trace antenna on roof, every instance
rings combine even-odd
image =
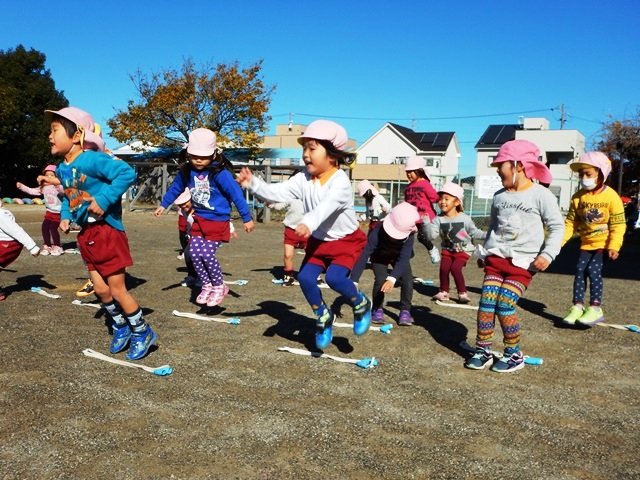
[[[519,125],[523,125],[524,123],[524,116],[518,116],[518,123]]]
[[[293,113],[289,113],[289,119],[288,126],[288,130],[291,132],[293,128]]]

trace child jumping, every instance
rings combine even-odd
[[[623,241],[626,227],[623,203],[617,192],[604,183],[611,171],[611,162],[604,153],[595,151],[583,154],[577,162],[571,164],[570,168],[579,174],[581,188],[573,195],[565,222],[565,230],[563,245],[573,236],[574,231],[580,235],[580,251],[573,284],[573,304],[567,316],[563,318],[563,322],[569,324],[578,323],[591,326],[604,321],[604,315],[601,307],[603,292],[603,279],[602,274],[605,251],[609,260],[617,260]],[[585,310],[584,305],[587,278],[589,279],[590,295],[590,305]]]
[[[372,323],[384,324],[384,313],[383,309],[385,294],[390,292],[394,287],[397,280],[401,280],[401,289],[400,312],[397,323],[401,326],[408,326],[414,323],[411,313],[411,308],[413,292],[413,279],[410,261],[413,251],[415,233],[417,229],[416,223],[420,221],[420,216],[415,206],[403,201],[394,207],[384,220],[375,225],[368,235],[367,245],[353,269],[351,277],[354,282],[358,283],[361,275],[369,259],[375,276],[372,297]],[[392,271],[388,272],[388,265],[392,265]]]
[[[284,237],[283,241],[284,247],[283,261],[284,271],[284,276],[282,286],[287,287],[297,285],[296,274],[294,270],[293,260],[295,253],[295,249],[305,249],[307,244],[307,238],[296,233],[296,227],[301,222],[304,215],[304,208],[301,200],[297,199],[293,199],[288,202],[282,202],[271,204],[270,207],[277,210],[286,210],[285,218],[282,223],[284,224]]]
[[[121,197],[135,181],[135,172],[129,165],[106,154],[99,127],[88,113],[75,107],[67,107],[58,111],[46,110],[52,128],[49,135],[52,155],[64,159],[55,170],[65,193],[62,203],[60,229],[67,234],[72,221],[81,227],[77,240],[82,257],[88,269],[95,293],[113,323],[113,336],[109,351],[114,354],[122,351],[129,346],[126,356],[130,361],[143,358],[157,339],[157,335],[145,321],[139,304],[126,288],[125,279],[126,267],[133,265],[127,238],[122,221]]]
[[[371,231],[376,224],[384,219],[391,209],[390,205],[379,192],[376,187],[367,180],[362,180],[357,185],[358,194],[365,199],[366,217],[369,221],[369,231]]]
[[[417,237],[418,241],[426,247],[429,253],[432,263],[435,264],[440,261],[440,254],[437,248],[433,244],[428,235],[428,225],[436,215],[433,204],[438,201],[438,194],[430,182],[425,170],[426,166],[426,162],[424,158],[419,156],[412,156],[407,159],[405,166],[406,175],[410,183],[405,190],[405,200],[416,207],[421,217],[421,220],[418,226],[418,233]]]
[[[303,294],[317,317],[315,339],[317,349],[323,349],[329,346],[333,338],[332,329],[334,314],[324,302],[317,281],[318,275],[326,270],[325,280],[330,288],[347,298],[354,310],[354,334],[364,335],[369,328],[371,320],[371,302],[362,292],[358,290],[349,276],[366,243],[366,236],[359,226],[354,209],[352,186],[346,173],[340,169],[340,165],[353,163],[355,155],[345,150],[348,140],[347,131],[341,126],[329,120],[318,120],[309,124],[304,133],[297,141],[303,146],[303,160],[307,169],[278,184],[267,184],[255,175],[246,167],[242,169],[238,177],[238,182],[269,202],[284,202],[296,198],[302,200],[305,213],[301,222],[294,231],[308,239],[305,257],[298,278]]]
[[[439,292],[432,298],[436,300],[449,301],[449,275],[453,276],[458,296],[458,303],[469,303],[470,299],[466,287],[464,276],[462,272],[474,250],[473,240],[482,240],[486,238],[486,233],[477,228],[471,217],[465,214],[463,206],[464,192],[463,187],[451,182],[444,184],[438,193],[439,197],[438,205],[441,213],[429,225],[429,238],[434,241],[437,237],[441,239],[441,259],[439,275],[440,285]]]
[[[60,222],[61,198],[63,195],[63,188],[59,185],[49,184],[48,180],[55,177],[56,165],[47,165],[41,174],[36,178],[39,186],[34,188],[28,187],[18,181],[15,186],[20,190],[32,196],[43,196],[46,210],[44,219],[41,228],[43,240],[43,245],[40,251],[40,255],[47,255],[58,256],[64,253],[60,241],[60,235],[58,229]]]
[[[229,287],[224,283],[221,266],[215,254],[221,244],[229,242],[231,235],[231,202],[235,205],[244,223],[244,230],[248,233],[254,230],[254,223],[241,189],[235,181],[231,172],[232,166],[218,147],[215,133],[209,129],[197,128],[190,133],[186,153],[189,161],[180,167],[179,171],[163,198],[159,207],[155,210],[154,215],[159,217],[187,188],[190,192],[193,209],[193,220],[189,245],[191,259],[199,279],[202,283],[202,289],[196,300],[199,305],[215,306],[220,304],[229,291]]]
[[[540,153],[537,145],[525,140],[512,140],[502,145],[492,165],[496,167],[504,188],[497,191],[493,198],[489,226],[484,245],[484,277],[477,321],[476,353],[464,362],[467,368],[481,370],[494,362],[492,347],[496,316],[500,324],[504,337],[504,354],[490,369],[499,373],[513,372],[524,367],[524,359],[520,345],[520,325],[516,310],[517,302],[530,283],[535,272],[546,270],[559,252],[564,232],[564,221],[555,196],[545,187],[532,181],[537,179],[540,183],[551,184],[552,176],[546,165],[539,160]]]
[[[0,269],[3,269],[15,261],[19,256],[24,246],[35,258],[41,251],[36,243],[24,230],[16,221],[14,215],[8,210],[2,207],[2,202],[0,199]],[[0,286],[0,301],[6,300],[6,294]]]

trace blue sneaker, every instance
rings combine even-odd
[[[465,361],[464,366],[467,368],[475,370],[481,370],[492,365],[494,361],[493,353],[489,350],[477,347],[475,353],[469,358]]]
[[[372,303],[364,293],[360,292],[362,298],[360,302],[353,307],[354,319],[354,326],[353,326],[355,335],[364,335],[369,329],[371,322],[371,311]]]
[[[128,352],[125,357],[130,360],[137,360],[142,358],[147,354],[150,347],[154,344],[157,339],[157,334],[147,325],[146,329],[139,333],[133,332],[130,341],[130,347]]]
[[[332,325],[334,321],[334,315],[332,311],[323,304],[319,309],[315,310],[313,314],[317,315],[315,339],[316,347],[321,350],[325,349],[331,344],[333,336],[332,333]]]
[[[508,373],[516,371],[523,368],[525,365],[524,361],[524,357],[521,351],[508,351],[506,349],[504,355],[491,367],[491,371],[499,373]]]
[[[128,324],[119,327],[113,324],[113,335],[112,340],[110,346],[110,353],[115,354],[120,352],[124,350],[129,344],[132,332]]]

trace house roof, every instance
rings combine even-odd
[[[516,130],[522,130],[523,126],[519,124],[507,124],[503,125],[489,125],[475,146],[476,150],[481,148],[490,149],[498,148],[508,141],[515,139],[515,134]]]
[[[411,129],[392,123],[388,123],[392,127],[408,140],[418,151],[427,152],[445,152],[454,137],[455,132],[416,132]]]

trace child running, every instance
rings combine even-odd
[[[521,351],[520,323],[516,311],[517,302],[530,283],[535,272],[546,270],[559,252],[564,232],[564,221],[555,196],[545,187],[532,181],[537,179],[540,183],[551,184],[552,176],[545,164],[539,161],[540,151],[536,145],[526,140],[512,140],[502,145],[492,165],[496,167],[504,188],[497,191],[493,198],[489,227],[484,245],[484,277],[477,321],[476,353],[464,363],[467,368],[481,370],[493,364],[494,358],[492,347],[496,316],[500,323],[504,338],[504,354],[490,369],[495,372],[504,373],[516,371],[524,367],[524,357]]]
[[[569,324],[579,324],[591,326],[604,321],[604,315],[601,306],[603,294],[603,279],[602,274],[605,251],[609,260],[617,260],[623,241],[626,227],[623,203],[617,192],[604,183],[611,171],[611,162],[604,153],[595,151],[583,154],[577,162],[571,164],[570,168],[579,174],[581,188],[573,195],[565,222],[565,230],[563,245],[573,236],[574,231],[580,235],[580,251],[573,284],[573,304],[567,316],[563,318],[563,322]],[[590,295],[590,305],[585,310],[584,305],[587,278],[589,279]]]
[[[354,282],[358,283],[361,275],[369,259],[375,276],[372,297],[372,322],[380,324],[385,323],[383,310],[385,294],[390,292],[394,287],[397,280],[401,280],[401,289],[400,312],[398,319],[398,325],[403,326],[413,325],[414,321],[411,315],[411,308],[413,292],[413,279],[410,261],[413,251],[415,233],[417,229],[416,224],[421,219],[416,207],[406,202],[402,202],[392,209],[382,222],[378,222],[369,233],[367,245],[353,269],[351,277]],[[388,272],[388,265],[392,265],[392,271]]]
[[[453,276],[457,291],[459,303],[469,303],[470,299],[466,287],[464,276],[462,271],[474,250],[473,240],[482,240],[486,237],[486,233],[478,229],[472,219],[464,213],[463,203],[464,197],[463,187],[451,182],[444,184],[438,193],[439,197],[438,205],[441,213],[429,224],[429,238],[434,241],[437,237],[441,239],[441,259],[439,275],[440,285],[439,292],[432,298],[436,300],[449,301],[449,274]]]
[[[378,222],[382,221],[391,210],[391,206],[379,192],[376,187],[367,180],[362,180],[357,185],[358,194],[365,199],[366,217],[369,221],[369,233]]]
[[[40,255],[47,255],[58,256],[64,253],[60,241],[60,235],[58,229],[60,222],[61,198],[63,195],[63,188],[59,185],[49,184],[48,180],[55,177],[56,165],[47,165],[41,174],[36,178],[39,186],[34,188],[28,187],[19,182],[15,183],[18,189],[32,196],[43,196],[46,210],[44,219],[41,228],[43,240],[43,245],[40,251]]]
[[[24,246],[35,258],[40,253],[40,249],[35,242],[16,221],[14,215],[8,210],[3,207],[2,200],[0,200],[0,269],[5,268],[12,263],[18,258]],[[6,294],[0,286],[0,301],[6,300]]]
[[[288,202],[280,202],[269,205],[269,207],[278,210],[287,210],[283,221],[284,227],[284,237],[283,242],[284,246],[283,263],[284,268],[282,286],[287,287],[299,284],[296,279],[296,274],[294,269],[293,260],[295,253],[295,249],[305,249],[307,244],[307,238],[296,233],[296,227],[301,222],[304,215],[304,208],[301,200],[297,199],[293,199]]]
[[[347,175],[339,166],[353,163],[355,155],[345,150],[348,140],[347,131],[341,126],[329,120],[318,120],[309,124],[304,133],[297,141],[303,146],[303,160],[307,169],[278,184],[267,184],[255,175],[246,167],[240,171],[238,182],[269,202],[282,202],[297,198],[303,201],[305,215],[294,231],[308,239],[305,257],[298,278],[303,293],[317,318],[315,338],[316,347],[322,350],[329,346],[333,338],[332,331],[334,315],[324,302],[317,281],[317,276],[325,270],[325,280],[330,288],[347,298],[354,310],[354,334],[364,335],[369,328],[371,320],[371,300],[358,290],[349,276],[366,243],[366,236],[359,226],[354,209],[352,187]]]
[[[113,336],[109,351],[114,354],[129,348],[125,358],[136,360],[143,358],[157,339],[157,335],[145,321],[139,304],[126,288],[125,279],[126,267],[133,265],[127,238],[122,221],[121,197],[135,181],[135,173],[132,167],[104,152],[105,146],[100,134],[100,128],[88,113],[76,107],[67,107],[58,111],[46,110],[52,128],[49,135],[52,155],[64,159],[55,170],[66,195],[62,200],[60,229],[67,234],[72,221],[81,227],[77,240],[82,257],[88,269],[95,293],[113,323]]]
[[[218,147],[215,133],[209,129],[197,128],[190,133],[186,151],[189,162],[181,166],[178,173],[161,201],[161,206],[155,210],[154,215],[159,217],[186,189],[190,191],[193,215],[189,248],[193,264],[203,288],[195,301],[200,305],[215,306],[221,303],[230,290],[224,282],[221,268],[216,253],[221,244],[229,242],[231,235],[231,202],[235,205],[244,223],[244,230],[248,233],[254,230],[254,223],[241,189],[235,181],[231,172],[233,167]]]
[[[440,261],[440,253],[429,238],[428,231],[428,225],[436,215],[433,204],[438,201],[438,194],[430,182],[425,170],[426,166],[426,161],[423,157],[417,156],[412,156],[407,159],[405,166],[406,175],[410,183],[405,190],[405,200],[415,206],[421,216],[421,220],[418,226],[418,241],[426,247],[429,253],[432,263],[435,264]]]

